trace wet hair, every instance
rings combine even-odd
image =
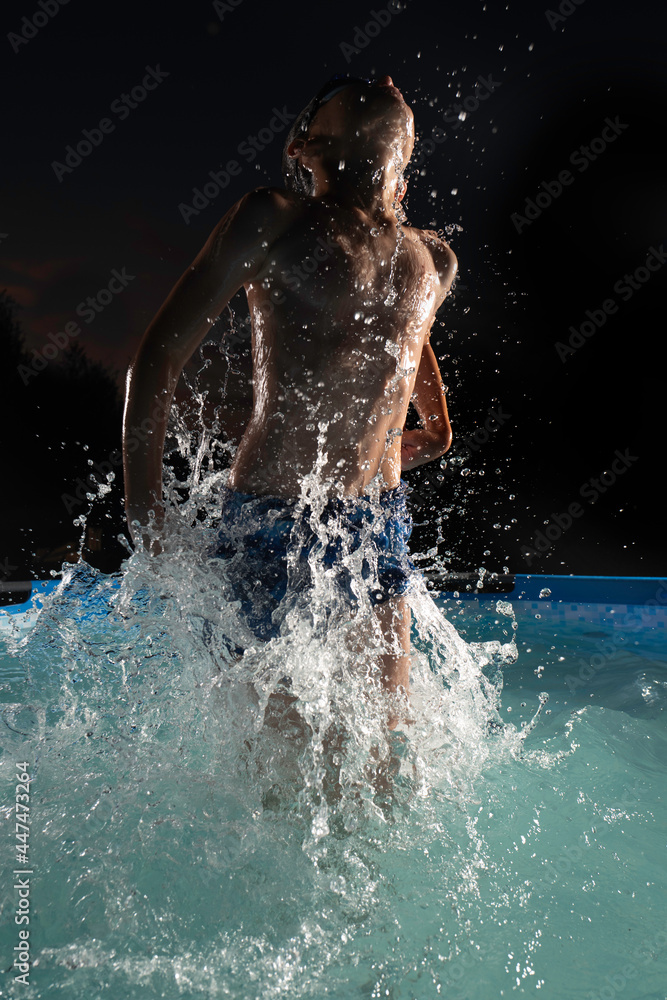
[[[371,80],[338,74],[329,79],[299,114],[289,130],[283,150],[282,163],[282,170],[285,186],[290,190],[301,194],[312,195],[313,181],[311,171],[304,170],[297,159],[289,156],[287,150],[291,143],[297,138],[306,138],[311,125],[320,107],[336,93],[345,87],[354,84],[359,84],[370,86]]]

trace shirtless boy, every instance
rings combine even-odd
[[[452,442],[442,379],[428,337],[436,313],[452,285],[457,266],[455,254],[436,234],[401,225],[405,170],[414,146],[414,116],[388,75],[376,82],[336,78],[315,97],[293,125],[283,153],[287,189],[260,188],[244,196],[220,221],[190,268],[186,270],[148,328],[128,373],[124,427],[124,458],[127,516],[133,535],[157,551],[160,543],[145,530],[153,510],[158,530],[162,523],[162,463],[167,414],[182,369],[233,295],[244,286],[252,318],[253,412],[237,451],[222,500],[222,515],[234,519],[271,498],[272,511],[283,502],[283,532],[262,540],[256,531],[249,552],[264,545],[272,593],[283,594],[287,577],[285,545],[305,486],[314,476],[328,507],[354,531],[361,512],[372,503],[377,516],[385,519],[377,575],[372,582],[372,606],[386,644],[381,660],[382,683],[388,691],[409,690],[410,610],[405,594],[411,571],[400,473],[443,455]],[[294,281],[295,269],[308,260],[318,262],[305,282]],[[420,428],[403,430],[410,401],[420,417]],[[136,434],[144,421],[155,428],[149,436]],[[259,622],[255,631],[266,639],[271,633]]]

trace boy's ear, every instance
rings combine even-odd
[[[305,140],[298,138],[293,140],[288,146],[286,151],[288,156],[291,158],[297,158],[301,153],[305,144]]]

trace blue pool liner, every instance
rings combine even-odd
[[[435,591],[443,597],[494,601],[500,599],[515,601],[531,601],[544,600],[577,604],[634,605],[667,606],[667,577],[642,577],[586,576],[531,574],[511,574],[503,576],[487,576],[480,582],[475,576],[460,574],[455,577],[438,580]],[[9,614],[22,614],[40,607],[40,597],[46,597],[56,589],[61,580],[54,579],[46,581],[26,581],[2,584],[2,589],[11,603],[3,603],[0,611]]]
[[[572,575],[516,574],[483,581],[479,588],[475,579],[470,577],[460,579],[457,586],[450,581],[444,581],[438,590],[447,596],[457,593],[460,598],[490,599],[496,600],[500,597],[512,601],[522,600],[535,601],[541,598],[554,602],[630,605],[667,605],[667,577],[576,576]]]

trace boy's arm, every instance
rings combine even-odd
[[[433,349],[429,343],[430,331],[424,344],[411,401],[415,407],[423,427],[403,431],[401,446],[401,470],[410,469],[442,456],[451,445],[452,435],[442,378]],[[422,234],[422,239],[429,249],[438,274],[439,286],[435,307],[437,311],[449,292],[456,275],[458,264],[456,256],[449,246],[434,233],[425,230]]]
[[[127,375],[123,431],[123,452],[126,512],[131,533],[136,535],[131,523],[136,520],[143,526],[148,524],[148,511],[154,510],[159,527],[162,519],[162,471],[163,449],[168,415],[175,389],[183,367],[222,310],[239,288],[257,276],[266,257],[266,248],[275,238],[285,217],[285,199],[271,189],[258,189],[245,196],[223,217],[190,267],[185,271],[148,327]]]
[[[411,400],[420,418],[423,427],[411,430],[404,430],[401,442],[401,469],[407,470],[430,461],[443,455],[450,447],[452,436],[444,389],[436,358],[431,345],[427,342],[424,346]]]

